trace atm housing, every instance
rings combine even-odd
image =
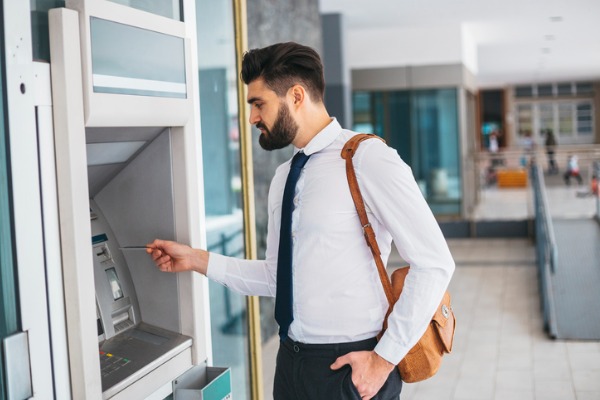
[[[86,128],[91,235],[97,314],[99,352],[104,397],[108,397],[124,388],[172,356],[191,346],[191,338],[179,333],[177,282],[173,275],[157,271],[145,249],[126,247],[143,245],[157,238],[175,239],[172,180],[170,128],[130,128]]]
[[[56,157],[57,184],[70,384],[73,398],[118,400],[170,394],[173,381],[190,369],[206,370],[208,357],[210,330],[207,280],[192,272],[175,274],[160,272],[144,250],[125,250],[131,246],[142,246],[158,238],[174,240],[199,248],[206,240],[202,230],[203,210],[199,121],[195,118],[197,83],[192,65],[191,46],[184,22],[156,16],[118,4],[99,0],[66,0],[66,8],[49,10],[53,120]],[[99,92],[94,91],[95,74],[92,59],[91,23],[100,19],[129,27],[135,37],[160,33],[174,38],[184,49],[177,68],[185,70],[185,83],[175,84],[186,95],[180,98]],[[121,53],[107,52],[105,62],[122,65]],[[140,63],[146,70],[157,71],[163,63],[158,58],[156,66]]]

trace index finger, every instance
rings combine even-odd
[[[160,249],[164,247],[163,245],[164,241],[159,239],[155,239],[153,242],[146,244],[146,249],[147,253],[151,253],[154,250]]]

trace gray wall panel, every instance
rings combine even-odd
[[[326,14],[322,16],[323,42],[323,60],[325,67],[326,84],[342,84],[346,83],[346,76],[343,52],[343,23],[341,14]]]
[[[436,88],[463,86],[463,68],[462,64],[453,64],[451,65],[433,65],[409,67],[409,83],[412,88]]]
[[[407,73],[407,67],[395,67],[391,68],[384,68],[370,69],[354,70],[351,72],[352,86],[352,91],[369,90],[404,89],[409,87]]]
[[[325,69],[325,79],[326,83],[325,100],[325,104],[330,114],[336,117],[343,127],[350,128],[352,123],[351,118],[351,106],[349,82],[349,71],[345,64],[344,55],[344,35],[343,18],[341,14],[326,14],[322,16],[323,42],[323,61]]]
[[[321,20],[319,12],[318,0],[247,0],[248,41],[249,49],[262,47],[279,42],[294,41],[312,47],[322,55],[322,41]],[[252,133],[254,184],[256,211],[255,210],[258,254],[259,259],[264,257],[267,223],[267,199],[270,182],[278,165],[290,158],[292,154],[292,147],[276,151],[269,152],[262,149],[258,143],[259,131],[253,128]],[[277,326],[273,318],[274,301],[270,298],[260,297],[261,317],[261,330],[263,340],[267,340],[276,333]]]
[[[337,118],[341,125],[346,128],[351,128],[349,120],[349,115],[350,111],[348,107],[349,89],[346,85],[341,85],[338,84],[334,85],[327,85],[325,97],[325,103],[330,115]]]
[[[322,48],[321,24],[318,4],[318,0],[297,0],[293,1],[279,0],[247,0],[248,30],[248,45],[250,49],[287,41],[295,41],[314,48],[320,53]]]
[[[448,87],[466,86],[470,88],[474,87],[474,79],[471,73],[461,64],[450,64],[444,65],[409,66],[397,67],[352,70],[352,87],[354,91],[359,90],[382,90],[443,88]]]

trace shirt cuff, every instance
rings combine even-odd
[[[207,272],[206,276],[212,280],[222,283],[226,277],[227,259],[225,256],[215,253],[210,252],[209,256],[209,260],[207,268]]]
[[[403,359],[410,349],[395,342],[386,335],[384,334],[376,346],[374,350],[378,355],[394,365],[396,365]]]

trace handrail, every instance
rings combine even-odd
[[[544,178],[542,169],[535,162],[530,166],[532,185],[534,192],[535,214],[536,240],[537,261],[540,280],[540,286],[544,323],[546,329],[551,337],[557,337],[557,326],[555,316],[555,309],[551,275],[556,272],[558,256],[558,251],[554,234],[554,230],[548,204]]]
[[[599,184],[596,188],[596,193],[594,194],[596,197],[596,218],[599,223],[600,221],[600,186]],[[596,177],[597,180],[600,180],[600,161],[594,161],[593,164],[593,173]]]
[[[244,229],[239,229],[227,236],[225,233],[220,233],[219,240],[207,246],[207,251],[220,253],[220,254],[233,257],[243,257],[244,253],[243,239]],[[238,246],[235,250],[228,250],[228,244],[232,242],[237,243],[241,242],[242,244]]]
[[[553,223],[550,211],[546,188],[543,173],[543,169],[538,167],[536,164],[531,167],[535,168],[535,173],[538,175],[536,180],[539,186],[539,192],[538,192],[540,204],[539,204],[542,214],[540,220],[545,226],[545,232],[547,236],[547,249],[550,254],[550,267],[553,274],[556,272],[557,259],[558,255]],[[537,216],[537,209],[536,211],[536,218]]]

